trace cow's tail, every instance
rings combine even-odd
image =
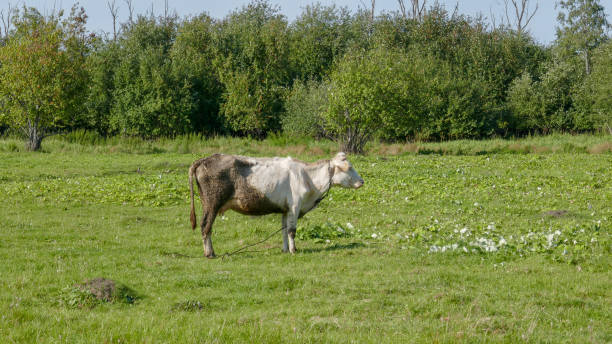
[[[195,229],[197,220],[196,217],[194,205],[194,194],[193,181],[196,170],[198,166],[198,164],[193,163],[189,170],[189,175],[190,197],[190,203],[191,209],[190,214],[190,218],[192,229],[192,230]],[[196,181],[197,183],[197,179],[196,177]]]

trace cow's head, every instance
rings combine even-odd
[[[362,178],[353,167],[351,163],[347,160],[345,152],[340,152],[331,160],[331,164],[334,169],[332,180],[332,185],[339,185],[346,188],[359,188],[364,184],[364,180]]]

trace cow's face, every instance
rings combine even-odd
[[[334,168],[334,172],[332,180],[332,185],[339,185],[346,188],[359,188],[364,184],[364,180],[362,178],[353,167],[351,163],[346,159],[346,153],[340,152],[332,159],[331,163]]]

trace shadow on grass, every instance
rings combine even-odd
[[[160,251],[160,255],[172,258],[180,258],[195,259],[199,259],[204,257],[201,255],[197,256],[193,256],[187,255],[181,253],[175,252],[162,251],[161,253]]]
[[[297,252],[304,253],[313,253],[326,252],[342,250],[348,250],[365,247],[366,245],[362,243],[356,242],[350,242],[352,243],[342,244],[334,244],[330,246],[323,247],[317,248],[309,248],[301,249]]]
[[[237,251],[230,251],[219,254],[214,259],[223,259],[240,256],[245,257],[252,257],[259,254],[269,253],[272,251],[279,254],[283,254],[279,246],[269,247],[269,248]],[[308,254],[324,252],[328,252],[342,250],[348,250],[365,247],[366,244],[355,242],[344,244],[335,244],[326,247],[310,248],[298,249],[298,254]],[[202,259],[206,257],[198,255],[194,256],[188,255],[176,252],[162,251],[160,255],[172,258],[183,259]]]

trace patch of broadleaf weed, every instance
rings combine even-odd
[[[0,185],[0,191],[9,196],[26,195],[46,201],[74,203],[96,203],[129,204],[140,206],[145,205],[155,207],[180,204],[188,199],[188,191],[182,184],[180,176],[173,174],[141,175],[135,174],[131,175],[123,174],[103,179],[92,176],[76,178],[65,178],[43,179],[34,181],[7,183]]]
[[[313,240],[316,242],[321,242],[325,240],[329,240],[341,238],[349,238],[354,236],[354,229],[348,228],[339,224],[335,224],[327,221],[324,225],[317,225],[299,228],[296,235],[301,240]]]
[[[411,243],[413,247],[419,247],[431,254],[456,252],[462,254],[474,254],[486,256],[504,257],[510,259],[538,254],[546,256],[553,261],[574,264],[586,263],[610,251],[610,233],[601,229],[601,222],[595,222],[589,226],[579,226],[508,234],[500,230],[492,224],[478,228],[472,228],[464,227],[460,229],[448,230],[431,230],[436,226],[429,226],[415,229],[412,233],[399,236],[399,244]]]
[[[62,289],[58,299],[60,305],[69,308],[85,308],[90,309],[102,303],[102,301],[98,299],[90,292],[82,289],[76,286],[70,286]]]

